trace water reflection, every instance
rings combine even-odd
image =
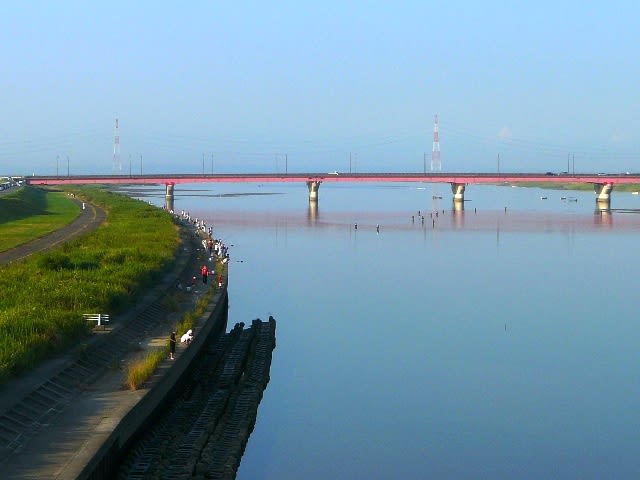
[[[640,231],[640,223],[636,215],[629,215],[633,210],[604,210],[596,209],[591,215],[560,212],[538,212],[499,210],[474,210],[471,216],[464,210],[439,211],[417,216],[409,212],[353,211],[324,211],[320,217],[318,203],[310,203],[305,211],[282,211],[278,212],[257,210],[245,211],[240,216],[236,210],[217,209],[208,211],[195,208],[191,210],[192,215],[208,219],[215,224],[222,224],[250,228],[256,228],[272,226],[276,223],[286,222],[291,229],[310,227],[325,229],[332,229],[348,226],[353,229],[357,223],[358,230],[385,233],[427,229],[441,232],[454,231],[477,231],[494,232],[498,227],[504,232],[523,232],[532,233],[543,232],[588,231],[614,227],[614,217],[616,231]]]
[[[453,225],[456,229],[460,229],[464,228],[465,223],[464,220],[465,216],[465,212],[464,209],[456,210],[455,208],[452,212],[452,215]]]
[[[318,218],[318,202],[309,201],[308,206],[308,211],[307,216],[309,225],[313,225],[317,222]]]
[[[613,226],[613,216],[611,211],[609,208],[603,209],[605,208],[599,208],[600,206],[598,205],[594,213],[594,224],[598,226],[609,227]]]
[[[272,310],[283,320],[268,392],[260,406],[259,420],[243,457],[238,479],[465,478],[635,478],[638,464],[635,449],[619,447],[637,444],[638,352],[635,285],[630,275],[640,267],[634,254],[640,222],[635,210],[594,209],[592,192],[560,193],[521,188],[473,187],[473,208],[454,209],[448,196],[438,204],[428,190],[327,186],[322,197],[323,211],[308,207],[306,188],[286,190],[284,195],[176,198],[176,207],[206,219],[232,247],[230,320],[234,321],[257,317]],[[594,271],[617,296],[593,295]],[[630,196],[625,200],[633,206],[638,199]]]

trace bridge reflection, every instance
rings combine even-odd
[[[595,231],[603,228],[634,232],[640,231],[640,217],[636,216],[640,210],[610,210],[596,209],[593,214],[557,212],[539,212],[508,210],[491,210],[481,211],[449,208],[435,212],[422,212],[419,218],[414,212],[346,211],[320,211],[317,203],[310,203],[305,212],[298,210],[285,212],[257,211],[239,213],[232,210],[198,210],[191,213],[221,228],[230,227],[244,228],[265,227],[286,224],[288,229],[302,228],[343,229],[354,229],[356,224],[358,232],[368,232],[386,234],[395,232],[418,231],[451,232],[462,231],[495,232],[498,227],[502,233],[511,232],[536,233]]]

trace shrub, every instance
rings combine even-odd
[[[168,347],[155,349],[149,352],[142,358],[130,364],[127,369],[127,385],[132,390],[138,390],[153,373],[157,367],[163,360],[167,358],[169,349]]]

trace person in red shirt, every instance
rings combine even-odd
[[[201,267],[202,280],[205,285],[207,283],[208,275],[208,270],[207,266],[203,264],[202,269]]]

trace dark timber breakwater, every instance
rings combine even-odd
[[[268,321],[254,320],[249,328],[245,329],[243,323],[238,324],[228,333],[209,344],[204,355],[196,363],[183,384],[183,393],[170,405],[166,405],[164,413],[154,420],[154,426],[126,450],[131,452],[123,461],[116,478],[123,479],[234,479],[249,436],[255,424],[258,406],[268,382],[272,353],[275,346],[275,321],[271,316]]]

